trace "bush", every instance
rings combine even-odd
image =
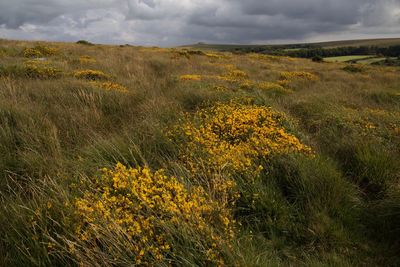
[[[319,56],[314,56],[312,59],[313,62],[320,62],[318,63],[323,62],[324,62],[324,61],[323,57]]]
[[[83,45],[93,46],[94,44],[88,41],[84,40],[80,40],[75,43]]]
[[[79,71],[75,71],[73,74],[74,77],[79,79],[94,80],[92,81],[101,80],[109,80],[111,77],[103,72],[102,71],[94,70],[77,70]]]
[[[352,64],[350,65],[349,65],[341,69],[343,70],[350,73],[360,73],[364,72],[364,70],[361,66],[357,66],[357,65]]]
[[[0,65],[0,76],[7,76],[24,78],[39,79],[54,79],[62,77],[62,72],[60,69],[53,67],[41,64],[39,63],[29,62],[21,66],[15,65],[4,67]]]

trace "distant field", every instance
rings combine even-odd
[[[386,39],[375,39],[353,40],[335,41],[329,42],[315,43],[316,46],[319,46],[325,48],[334,48],[346,46],[351,46],[355,47],[362,46],[370,46],[387,47],[391,46],[400,45],[400,38],[388,38]]]
[[[383,57],[376,57],[374,58],[370,58],[359,60],[358,59],[357,63],[364,64],[372,64],[378,62],[383,61],[387,58]]]
[[[345,62],[357,60],[361,60],[374,58],[374,56],[368,55],[359,55],[355,56],[346,56],[332,57],[324,58],[324,61],[329,62]]]
[[[248,48],[253,48],[276,47],[280,46],[287,47],[286,51],[287,50],[293,51],[293,49],[298,50],[297,46],[306,47],[334,48],[351,46],[350,47],[368,46],[387,47],[391,46],[400,45],[400,38],[389,38],[385,39],[375,39],[353,40],[348,40],[327,42],[313,43],[289,44],[272,45],[268,44],[258,45],[251,45],[229,44],[205,44],[201,43],[197,44],[183,46],[181,47],[191,48],[211,50],[230,50]]]

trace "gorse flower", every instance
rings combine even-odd
[[[94,86],[105,90],[108,91],[115,91],[123,93],[126,93],[130,91],[124,86],[117,83],[111,82],[103,82],[93,81],[95,82],[91,82]]]
[[[201,79],[201,75],[181,75],[179,78],[179,80],[184,81],[200,81]]]
[[[296,71],[292,72],[282,72],[281,75],[281,80],[287,80],[289,81],[297,79],[301,79],[311,81],[316,81],[318,80],[318,76],[309,72],[301,71]]]
[[[201,187],[195,187],[189,190],[177,178],[166,175],[163,170],[153,172],[147,168],[128,168],[121,164],[117,164],[115,169],[104,169],[101,177],[84,196],[75,200],[76,211],[80,219],[76,229],[80,239],[89,244],[103,243],[100,237],[103,232],[113,232],[122,231],[125,235],[126,248],[135,256],[132,263],[137,264],[149,265],[155,261],[164,261],[168,255],[173,255],[175,247],[167,241],[174,237],[166,229],[172,227],[181,230],[186,229],[199,236],[204,242],[206,258],[211,262],[220,262],[219,249],[233,234],[232,229],[233,223],[229,211],[219,208],[218,203],[212,201]],[[219,235],[212,225],[222,225],[224,236]]]
[[[265,159],[277,154],[286,154],[292,152],[311,154],[311,149],[302,143],[294,135],[290,134],[284,129],[283,124],[284,119],[283,115],[275,111],[270,108],[251,105],[244,105],[233,103],[229,104],[218,104],[214,107],[209,109],[199,111],[195,114],[193,119],[187,119],[180,124],[174,131],[185,137],[186,141],[182,146],[182,154],[190,169],[196,171],[203,166],[210,170],[223,171],[228,174],[239,173],[257,174],[259,171],[259,164],[260,160]]]
[[[243,82],[243,81],[248,79],[249,78],[248,74],[243,71],[236,69],[232,69],[227,73],[219,76],[217,77],[221,80],[227,81],[232,83]]]
[[[97,62],[96,59],[93,58],[89,56],[80,56],[79,59],[80,64],[93,64]]]
[[[57,78],[61,76],[62,72],[60,69],[54,67],[48,66],[49,64],[48,62],[34,61],[28,61],[24,63],[24,65],[23,70],[26,77],[30,78],[43,79],[50,79]]]
[[[40,45],[33,48],[26,48],[23,52],[24,57],[29,58],[36,58],[41,57],[52,56],[56,55],[59,51],[57,49],[45,46],[42,46]]]

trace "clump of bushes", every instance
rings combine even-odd
[[[37,79],[53,79],[61,77],[63,71],[54,67],[49,66],[46,64],[35,62],[30,61],[21,66],[17,65],[8,66],[4,67],[5,66],[0,66],[0,76],[6,76],[26,78]]]
[[[174,261],[181,252],[179,239],[184,238],[184,233],[190,234],[189,243],[193,242],[192,246],[196,251],[199,260],[208,265],[224,265],[224,260],[221,255],[233,236],[233,222],[229,209],[220,206],[210,198],[202,187],[196,187],[189,189],[177,178],[168,175],[162,170],[154,172],[147,168],[128,168],[118,163],[114,169],[103,169],[103,175],[94,183],[89,185],[86,193],[75,201],[76,214],[80,218],[75,226],[78,237],[84,248],[110,255],[116,255],[116,246],[122,245],[134,265],[155,265]],[[71,252],[79,255],[87,253],[78,249]],[[113,245],[111,241],[116,237],[120,237],[120,241]],[[200,244],[194,244],[197,240]],[[88,257],[88,261],[93,260]]]
[[[84,40],[80,40],[75,43],[83,45],[93,46],[94,44],[88,41]]]
[[[23,53],[24,57],[29,58],[36,58],[53,56],[57,54],[59,52],[58,49],[46,46],[39,45],[32,48],[28,48],[24,49]]]

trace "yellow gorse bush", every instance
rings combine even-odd
[[[218,76],[218,79],[229,82],[234,83],[242,82],[248,79],[249,78],[248,74],[243,71],[236,69],[231,69],[230,71],[225,74]]]
[[[110,78],[110,76],[101,71],[95,70],[78,70],[73,73],[73,75],[74,77],[79,79],[96,80],[109,80]]]
[[[33,48],[26,48],[23,52],[24,57],[31,58],[38,57],[42,57],[53,56],[57,54],[58,52],[59,51],[55,48],[53,48],[45,46],[37,46]]]
[[[179,80],[184,81],[200,81],[202,77],[200,76],[202,75],[181,75],[179,78]]]
[[[258,84],[258,88],[264,90],[271,90],[273,89],[284,90],[284,87],[279,84],[271,82],[262,82]]]
[[[147,168],[128,168],[119,163],[114,169],[104,169],[101,178],[97,180],[95,185],[83,197],[76,199],[75,204],[77,214],[80,218],[76,231],[81,240],[90,244],[101,243],[106,240],[99,239],[102,233],[123,232],[126,237],[125,245],[135,257],[132,261],[133,265],[138,264],[149,265],[167,260],[168,255],[173,255],[175,248],[168,241],[172,236],[168,229],[174,228],[181,232],[185,229],[200,237],[203,242],[204,254],[213,266],[222,261],[219,256],[219,248],[233,236],[233,223],[228,210],[219,208],[218,204],[210,199],[201,187],[194,187],[190,191],[177,178],[166,175],[163,170],[153,172]],[[222,237],[211,225],[221,225]]]
[[[124,86],[120,84],[112,82],[102,82],[94,81],[96,82],[92,82],[92,86],[93,85],[96,87],[103,89],[107,91],[115,91],[123,93],[126,93],[130,91]]]
[[[300,79],[311,81],[316,81],[318,80],[318,76],[309,72],[301,71],[295,71],[293,72],[281,72],[281,80],[285,80],[289,81],[293,80]]]
[[[265,159],[277,154],[286,154],[292,152],[311,154],[311,148],[301,143],[298,138],[286,131],[283,126],[284,116],[270,108],[251,105],[245,105],[233,103],[227,104],[218,104],[213,108],[199,111],[195,114],[193,119],[187,119],[174,130],[186,138],[186,143],[182,146],[183,150],[182,152],[184,160],[192,171],[197,171],[204,167],[209,170],[223,171],[228,174],[237,173],[258,174],[260,170],[259,166],[260,160]]]
[[[79,59],[80,64],[93,64],[97,62],[96,59],[93,58],[89,56],[80,56]]]
[[[282,94],[288,94],[293,93],[293,91],[284,87],[284,85],[287,85],[287,83],[283,83],[279,84],[280,83],[266,82],[261,82],[257,84],[257,88],[261,89],[262,90],[271,91]]]
[[[29,78],[46,79],[48,79],[57,78],[61,76],[62,72],[60,69],[53,67],[49,66],[49,62],[34,61],[30,60],[25,62],[23,67],[24,75],[25,76]]]

